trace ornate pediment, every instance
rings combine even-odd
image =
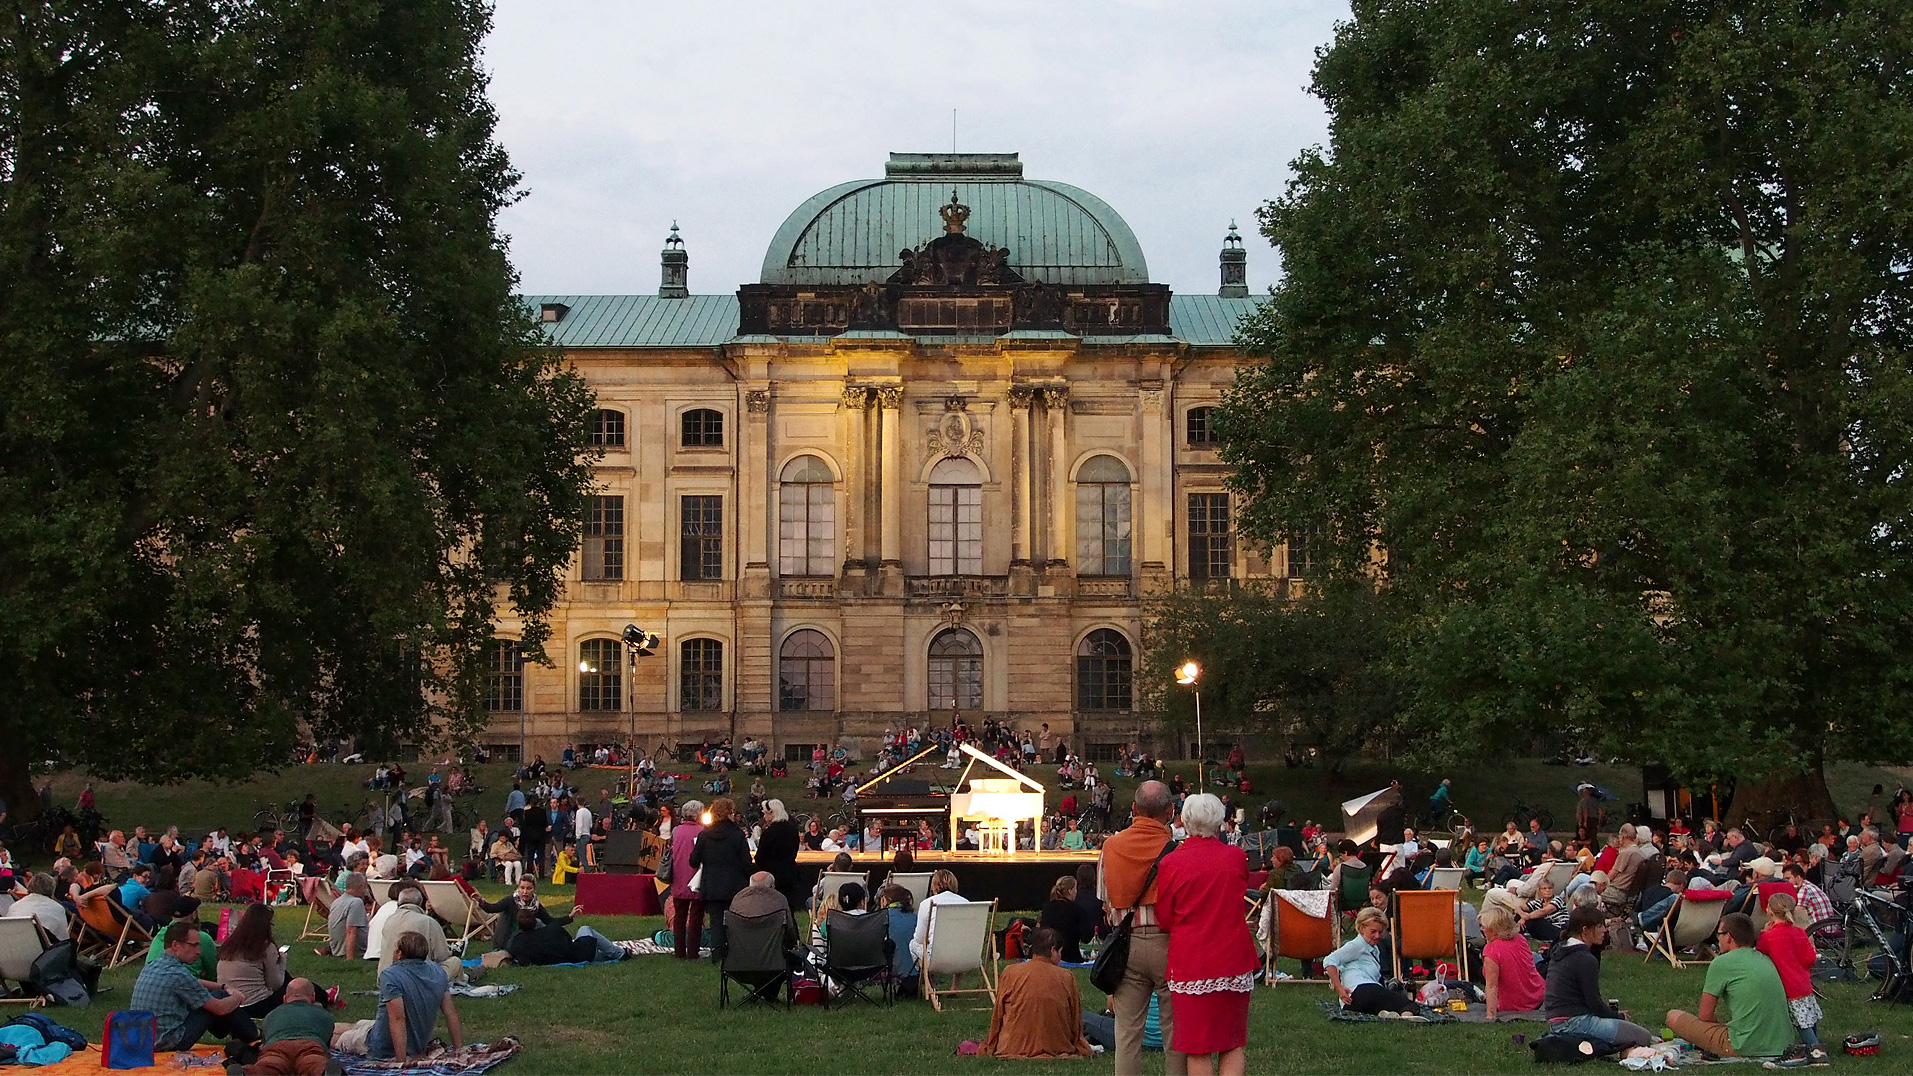
[[[965,225],[971,210],[959,201],[954,190],[951,201],[939,211],[945,223],[945,234],[914,248],[899,251],[900,266],[888,279],[886,283],[909,286],[995,286],[1023,283],[1023,278],[1009,267],[1011,253],[1008,249],[987,245],[965,234]]]

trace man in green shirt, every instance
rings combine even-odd
[[[191,970],[194,976],[210,987],[217,987],[217,945],[210,930],[201,930],[199,934],[199,956],[186,966]],[[183,896],[175,899],[170,922],[196,922],[200,901],[195,897]],[[168,924],[162,924],[155,931],[148,955],[148,961],[155,960],[165,949],[163,938]]]
[[[267,1016],[263,1029],[262,1053],[259,1061],[246,1069],[281,1073],[319,1074],[338,1069],[327,1067],[334,1026],[331,1016],[317,1001],[316,987],[309,979],[297,978],[286,983],[285,1000]]]
[[[1676,1035],[1710,1053],[1723,1057],[1778,1057],[1796,1041],[1784,987],[1770,958],[1754,949],[1758,936],[1750,916],[1735,913],[1723,916],[1718,929],[1719,954],[1709,966],[1697,1015],[1674,1009],[1667,1014],[1666,1025]]]

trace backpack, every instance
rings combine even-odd
[[[84,1006],[90,1003],[88,987],[76,973],[73,942],[67,941],[59,943],[44,951],[32,963],[28,978],[28,987],[69,1006]],[[97,983],[97,972],[94,977]]]
[[[106,1019],[101,1041],[102,1067],[110,1069],[126,1069],[152,1067],[155,1063],[155,1054],[157,1043],[157,1021],[154,1012],[141,1010],[121,1010],[109,1013]]]
[[[1529,1044],[1534,1053],[1534,1060],[1538,1063],[1579,1063],[1616,1052],[1619,1048],[1605,1040],[1586,1035],[1560,1032],[1551,1032],[1532,1040]]]
[[[37,1031],[45,1041],[63,1043],[76,1052],[83,1051],[87,1046],[87,1040],[83,1034],[53,1021],[40,1013],[26,1013],[9,1020],[5,1026],[21,1025],[30,1027]]]

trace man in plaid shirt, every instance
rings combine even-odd
[[[166,1051],[190,1049],[209,1030],[229,1039],[247,1043],[257,1043],[259,1036],[251,1020],[239,1010],[242,999],[221,989],[211,988],[192,973],[187,963],[198,958],[200,943],[198,925],[186,919],[171,923],[162,935],[165,947],[161,954],[146,961],[132,992],[130,1009],[154,1012],[157,1025],[156,1049]]]
[[[1822,889],[1806,879],[1804,868],[1790,861],[1783,869],[1784,876],[1794,887],[1798,906],[1806,912],[1810,923],[1833,917],[1835,912],[1829,897]]]

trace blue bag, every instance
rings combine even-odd
[[[123,1010],[110,1013],[106,1019],[101,1044],[103,1067],[110,1069],[126,1069],[150,1067],[154,1065],[157,1040],[157,1021],[154,1012],[140,1010]]]

